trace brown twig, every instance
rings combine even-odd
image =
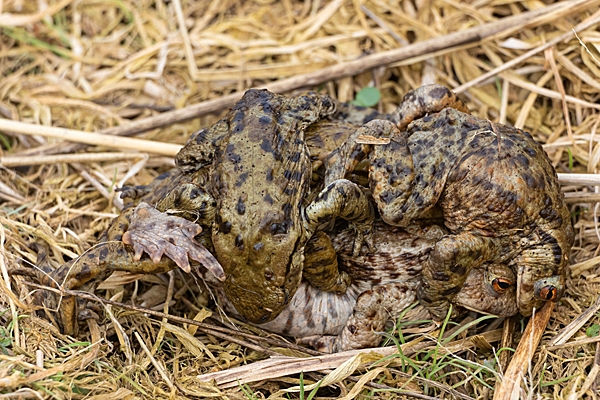
[[[494,392],[493,400],[505,400],[517,398],[520,390],[520,385],[530,364],[536,349],[550,318],[555,303],[550,302],[546,302],[543,308],[533,314],[525,330],[514,355],[499,385]]]
[[[571,192],[567,192],[569,193],[564,193],[566,202],[571,204],[576,203],[591,203],[600,202],[600,193],[593,193]]]
[[[111,152],[113,153],[91,153],[56,155],[19,157],[19,156],[0,157],[0,165],[7,167],[13,167],[39,165],[43,165],[63,163],[82,163],[105,162],[145,158],[147,154],[141,153]]]

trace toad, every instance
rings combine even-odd
[[[423,264],[436,243],[448,232],[438,225],[426,223],[412,224],[405,229],[391,226],[378,221],[374,229],[374,240],[377,245],[377,252],[369,253],[365,247],[359,256],[352,256],[353,230],[345,230],[333,235],[334,252],[320,245],[317,234],[308,243],[306,249],[307,257],[319,259],[337,259],[342,270],[347,271],[353,282],[345,294],[340,294],[320,291],[303,282],[288,306],[275,320],[259,326],[272,332],[293,336],[323,352],[333,352],[377,346],[382,338],[381,332],[387,323],[397,318],[415,301]],[[470,271],[460,291],[448,299],[456,307],[499,316],[512,316],[518,312],[516,302],[516,283],[514,274],[508,266],[499,264],[483,264]]]
[[[508,265],[517,275],[517,304],[522,315],[529,315],[546,301],[557,301],[562,296],[565,282],[565,270],[574,236],[569,213],[559,186],[556,173],[542,147],[527,132],[472,116],[465,105],[448,89],[438,85],[428,85],[407,93],[391,120],[374,120],[357,129],[346,141],[328,157],[325,184],[344,177],[365,157],[369,160],[369,186],[382,218],[386,223],[396,226],[407,226],[437,204],[443,211],[445,224],[450,232],[439,240],[423,265],[422,284],[418,289],[419,299],[439,321],[445,316],[449,305],[449,298],[459,292],[471,270],[486,263]],[[355,140],[364,135],[390,139],[386,145],[359,144]]]
[[[307,199],[312,168],[304,136],[305,129],[311,124],[335,112],[335,102],[328,96],[314,93],[288,98],[262,90],[250,89],[224,117],[211,127],[197,131],[175,158],[178,170],[147,188],[133,188],[125,192],[125,196],[138,197],[162,212],[173,212],[196,222],[210,232],[216,260],[222,267],[223,274],[213,265],[212,272],[223,281],[223,289],[239,313],[253,323],[266,322],[276,317],[293,296],[303,276],[318,289],[344,293],[349,283],[348,275],[331,265],[303,266],[304,245],[315,232],[334,218],[343,218],[356,228],[356,253],[365,241],[369,243],[374,213],[368,198],[355,183],[342,179],[330,183],[307,204]],[[139,260],[145,251],[158,261],[153,270],[160,272],[175,267],[171,260],[160,261],[168,241],[161,241],[147,247],[148,242],[137,243],[137,250],[119,243],[128,227],[133,210],[129,208],[112,223],[99,246],[93,248],[77,261],[55,273],[47,281],[65,282],[65,288],[76,287],[118,268],[135,272],[142,264],[144,273],[151,269],[150,263]],[[71,310],[65,317],[72,322],[74,317]],[[185,266],[184,257],[178,259]]]

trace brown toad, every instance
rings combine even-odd
[[[419,289],[419,298],[439,320],[444,317],[448,308],[448,298],[459,291],[471,269],[485,263],[509,265],[517,274],[517,300],[520,313],[529,315],[545,301],[556,301],[562,296],[567,262],[574,235],[568,210],[559,186],[556,173],[542,147],[526,132],[466,114],[467,108],[451,91],[438,85],[429,85],[408,93],[392,118],[392,122],[380,120],[371,121],[355,131],[341,147],[331,154],[327,162],[326,183],[342,178],[362,159],[368,155],[370,188],[383,220],[392,225],[405,226],[437,204],[443,209],[445,225],[451,232],[439,240],[423,267],[422,285]],[[390,138],[390,144],[373,146],[356,143],[356,138],[363,135]]]
[[[283,309],[298,287],[302,275],[319,289],[344,292],[349,282],[347,275],[338,271],[336,266],[303,266],[303,251],[305,243],[320,226],[337,217],[347,220],[357,229],[356,252],[369,236],[374,216],[372,207],[366,196],[356,184],[344,179],[333,182],[322,190],[310,203],[306,204],[312,168],[307,147],[304,141],[304,130],[311,124],[335,112],[335,104],[329,96],[313,93],[291,98],[251,88],[214,126],[195,132],[175,159],[179,170],[148,188],[127,190],[126,194],[156,206],[159,211],[175,212],[198,223],[211,233],[215,256],[225,272],[224,291],[239,312],[251,322],[266,322],[272,319]],[[123,265],[127,261],[134,261],[145,251],[158,261],[169,241],[146,245],[128,239],[128,244],[137,245],[134,258],[130,247],[120,247],[116,244],[96,247],[71,267],[55,274],[71,288],[86,282],[108,270],[123,269],[135,271],[136,265]],[[105,236],[109,243],[120,240],[129,225],[132,207],[115,220]],[[166,260],[156,265],[156,271],[173,268],[173,262]]]
[[[309,125],[334,112],[336,103],[328,96],[310,93],[292,99],[265,91],[252,89],[213,127],[196,132],[176,157],[176,163],[184,173],[191,173],[208,166],[210,181],[196,182],[177,188],[160,203],[158,208],[162,210],[172,207],[180,210],[181,201],[196,197],[216,200],[214,221],[198,220],[199,224],[212,227],[212,241],[216,257],[223,267],[226,275],[223,285],[226,294],[242,315],[252,322],[265,322],[274,318],[285,306],[299,285],[303,268],[303,247],[319,226],[336,217],[340,217],[354,223],[357,229],[356,251],[362,244],[364,234],[369,234],[373,219],[373,210],[367,198],[356,184],[343,179],[332,182],[308,205],[303,204],[309,192],[311,167],[308,149],[304,140],[304,131]],[[344,292],[349,282],[346,275],[329,266],[324,274],[311,273],[310,266],[305,266],[304,273],[311,283],[320,289]]]
[[[321,351],[330,352],[377,346],[382,338],[381,332],[387,322],[399,317],[404,310],[416,300],[416,290],[419,285],[422,266],[436,243],[447,231],[439,226],[425,223],[413,224],[404,229],[377,222],[374,229],[374,240],[377,245],[377,252],[369,253],[364,248],[359,256],[352,255],[353,231],[348,229],[332,235],[334,250],[321,246],[316,235],[306,245],[307,258],[328,259],[338,259],[341,269],[347,272],[352,279],[352,283],[345,294],[340,294],[320,291],[304,282],[286,308],[275,320],[259,326],[270,331],[300,338],[302,342],[311,344]],[[518,312],[516,301],[516,285],[514,273],[505,265],[484,264],[471,270],[461,290],[449,298],[453,305],[486,314],[510,316]]]

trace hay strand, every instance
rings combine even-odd
[[[69,141],[118,149],[135,150],[168,156],[175,156],[182,146],[165,143],[160,143],[141,139],[110,136],[104,134],[96,133],[95,134],[71,129],[38,125],[3,119],[0,119],[0,130],[10,132],[56,138]]]
[[[536,312],[535,310],[523,334],[522,340],[520,341],[500,384],[495,390],[493,399],[497,400],[519,398],[523,396],[519,394],[521,389],[520,386],[531,362],[535,351],[549,321],[554,305],[552,302],[547,302],[542,309]]]

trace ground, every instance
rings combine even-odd
[[[392,112],[406,91],[434,81],[459,91],[475,115],[528,130],[544,146],[559,174],[589,174],[584,181],[561,175],[562,188],[569,204],[576,234],[565,297],[554,308],[519,395],[539,398],[596,397],[596,377],[600,368],[598,298],[600,291],[599,243],[596,210],[600,146],[596,134],[600,119],[599,1],[528,2],[335,0],[331,1],[111,0],[8,0],[0,3],[0,116],[29,124],[19,130],[0,118],[0,216],[1,274],[0,391],[3,395],[45,398],[172,398],[303,398],[297,390],[288,395],[280,390],[319,381],[327,371],[282,376],[281,368],[271,369],[261,381],[220,387],[197,380],[197,375],[247,365],[277,353],[299,356],[298,349],[285,348],[284,340],[231,320],[221,323],[217,312],[210,316],[211,297],[180,271],[162,276],[113,276],[98,293],[104,297],[219,326],[239,327],[249,335],[241,337],[125,309],[97,304],[101,320],[91,320],[77,338],[64,336],[33,312],[31,278],[8,273],[17,269],[32,269],[36,262],[33,241],[49,246],[49,263],[53,268],[89,249],[122,206],[114,188],[146,183],[173,166],[173,154],[192,132],[215,121],[247,88],[265,85],[282,94],[313,88],[345,101],[353,100],[361,89],[374,85],[381,92],[380,112]],[[499,351],[503,328],[516,347],[527,321],[520,317],[505,323],[464,319],[435,332],[431,324],[403,326],[387,344],[404,343],[402,356],[364,368],[358,364],[380,358],[354,359],[323,382],[316,397],[399,398],[402,390],[432,398],[491,398],[507,364],[508,351]],[[89,146],[43,136],[43,125],[88,132],[115,133],[113,127],[125,127],[119,132],[164,144],[139,154],[144,145]],[[538,18],[526,17],[506,29],[490,30],[496,21],[546,6],[554,7]],[[455,33],[479,28],[478,35],[457,38]],[[539,46],[567,34],[546,50]],[[576,27],[592,18],[591,28]],[[581,324],[571,325],[582,313]],[[140,121],[152,121],[148,130]],[[503,67],[486,78],[484,73]]]

